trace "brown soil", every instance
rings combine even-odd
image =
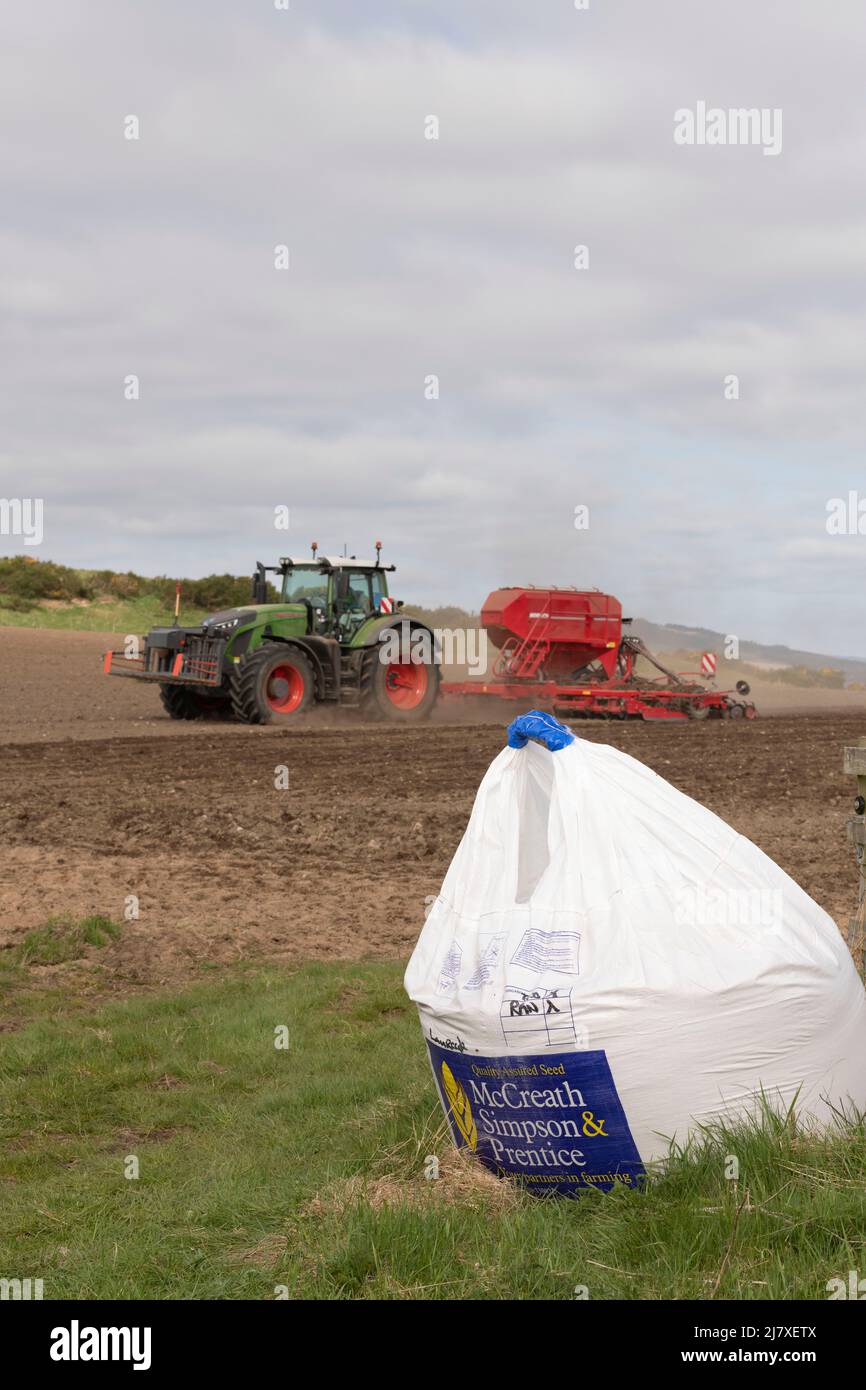
[[[465,825],[479,780],[503,742],[508,707],[495,707],[487,724],[440,722],[412,729],[312,721],[290,730],[176,723],[163,717],[154,691],[100,675],[98,655],[107,642],[100,635],[0,628],[0,949],[52,915],[101,913],[122,921],[127,894],[140,900],[140,918],[125,925],[120,940],[66,966],[29,967],[39,979],[129,990],[194,977],[211,963],[408,956]],[[847,710],[734,723],[632,724],[586,723],[578,734],[623,748],[727,819],[775,858],[841,923],[853,908],[856,877],[844,829],[855,786],[842,772],[842,747],[866,731],[866,715]],[[274,788],[275,768],[288,767],[289,790]]]

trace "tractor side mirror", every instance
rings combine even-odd
[[[252,592],[251,597],[253,603],[267,603],[268,599],[268,590],[266,570],[263,563],[256,561],[256,571],[252,578]]]

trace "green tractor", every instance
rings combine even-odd
[[[396,722],[416,722],[427,718],[438,695],[439,673],[433,632],[417,619],[402,616],[388,591],[387,575],[396,566],[381,564],[381,542],[376,543],[376,561],[359,561],[353,557],[318,557],[315,543],[309,561],[283,557],[276,567],[257,563],[250,606],[213,613],[197,627],[155,627],[143,641],[143,650],[106,653],[105,672],[158,683],[164,708],[173,719],[234,718],[249,724],[291,721],[316,703],[355,708]],[[280,576],[280,600],[272,602],[268,573]]]

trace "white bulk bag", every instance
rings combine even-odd
[[[866,994],[834,922],[792,879],[750,841],[638,761],[608,746],[575,739],[551,717],[534,712],[511,725],[513,743],[495,758],[479,787],[471,817],[406,970],[405,987],[418,1008],[437,1085],[457,1143],[470,1146],[484,1163],[540,1194],[639,1183],[646,1163],[666,1155],[671,1138],[682,1142],[698,1124],[752,1114],[765,1099],[775,1108],[794,1106],[801,1121],[829,1125],[835,1113],[866,1109]],[[525,740],[540,732],[556,751]]]

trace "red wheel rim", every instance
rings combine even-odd
[[[297,709],[301,703],[304,695],[304,682],[299,670],[287,663],[282,663],[272,669],[267,677],[266,696],[269,707],[277,713],[290,713]]]
[[[385,690],[388,698],[395,707],[405,710],[413,709],[420,705],[427,693],[429,680],[427,667],[423,664],[407,663],[392,663],[387,666],[385,676]]]

